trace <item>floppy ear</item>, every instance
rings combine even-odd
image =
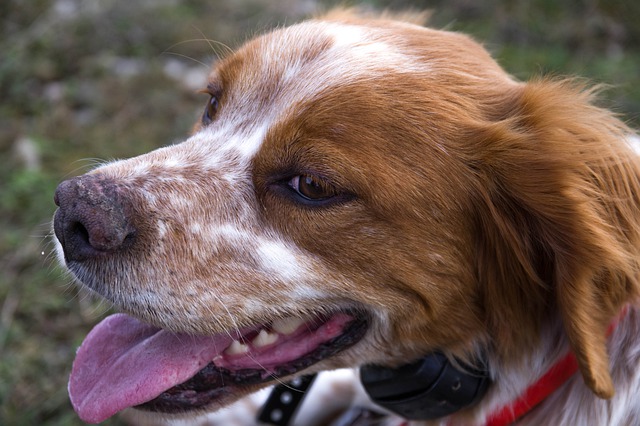
[[[631,132],[609,112],[591,105],[593,93],[575,82],[539,80],[519,87],[503,119],[482,126],[475,151],[479,153],[473,165],[479,177],[478,202],[477,268],[488,312],[489,327],[494,330],[497,345],[506,355],[523,343],[524,336],[536,335],[543,321],[558,311],[586,384],[600,397],[609,399],[614,393],[606,347],[606,329],[623,304],[639,295],[640,225],[640,162],[625,140]]]

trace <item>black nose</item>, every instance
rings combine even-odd
[[[54,218],[54,231],[63,248],[66,261],[82,261],[110,254],[131,246],[135,238],[136,230],[131,221],[131,203],[123,194],[122,188],[113,180],[96,175],[85,175],[62,182],[58,187],[54,197],[55,204],[59,206]]]

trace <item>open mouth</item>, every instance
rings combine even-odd
[[[173,333],[150,325],[123,314],[116,314],[106,318],[91,331],[78,350],[69,381],[69,395],[74,408],[82,420],[97,424],[125,408],[134,406],[141,409],[169,413],[178,413],[205,407],[226,396],[246,393],[243,388],[293,374],[336,354],[359,341],[367,331],[367,321],[363,316],[350,312],[336,312],[309,318],[290,317],[277,319],[269,323],[211,336],[197,336]]]

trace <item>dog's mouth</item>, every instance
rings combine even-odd
[[[298,372],[351,346],[363,337],[367,329],[367,321],[363,316],[350,312],[336,312],[309,318],[281,318],[268,323],[211,336],[197,336],[173,333],[150,325],[123,314],[116,314],[106,318],[91,331],[78,350],[69,381],[69,395],[74,408],[82,420],[97,424],[129,406],[167,413],[178,413],[206,407],[226,397],[245,393],[247,388]]]

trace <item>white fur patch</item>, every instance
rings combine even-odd
[[[635,152],[639,155],[640,155],[640,136],[636,135],[630,135],[627,140],[629,144]]]
[[[301,264],[295,252],[284,244],[274,240],[269,241],[263,240],[259,243],[257,250],[259,259],[264,269],[273,273],[288,281],[293,281],[301,278],[307,270]]]
[[[331,23],[324,26],[324,31],[332,36],[335,43],[331,54],[337,53],[345,57],[345,61],[336,61],[328,64],[338,72],[347,73],[362,70],[366,72],[375,71],[379,72],[384,69],[402,73],[411,71],[424,72],[425,67],[423,62],[418,63],[414,58],[402,52],[396,47],[382,41],[372,39],[364,28],[357,26]],[[347,70],[347,66],[359,65],[356,69]],[[346,65],[343,69],[342,65]]]

